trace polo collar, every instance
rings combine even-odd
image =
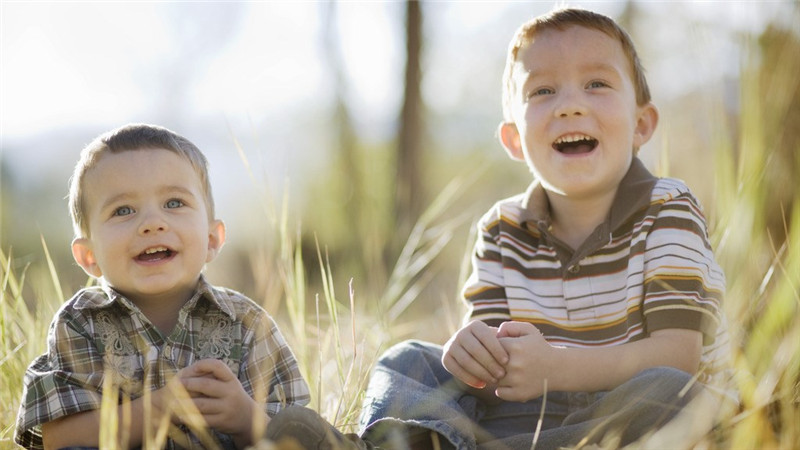
[[[607,226],[610,231],[615,230],[623,224],[636,212],[649,205],[652,189],[658,179],[650,173],[638,157],[634,157],[628,171],[621,181],[608,215],[601,227]],[[539,180],[535,180],[528,188],[522,197],[520,206],[522,210],[520,217],[520,223],[530,229],[549,230],[551,223],[551,218],[549,200],[546,192]]]

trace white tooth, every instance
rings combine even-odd
[[[572,143],[582,141],[590,141],[593,139],[586,135],[578,134],[573,135],[569,135],[563,136],[559,138],[554,142],[557,144],[568,143]]]

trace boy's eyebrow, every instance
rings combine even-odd
[[[196,194],[192,190],[180,185],[171,185],[162,187],[159,191],[163,193],[167,193],[178,192],[188,196],[193,196]]]
[[[113,196],[108,198],[99,205],[99,210],[102,211],[114,204],[122,202],[134,196],[127,192],[122,192],[124,193],[117,194]]]
[[[618,71],[613,64],[610,64],[603,61],[592,61],[581,66],[581,70],[590,71],[605,71],[618,73]],[[529,79],[535,78],[539,76],[548,74],[550,72],[558,72],[544,68],[535,68],[537,67],[524,71]]]
[[[582,68],[585,70],[592,70],[607,71],[611,72],[618,73],[617,68],[613,64],[609,64],[603,61],[596,61],[587,64]]]

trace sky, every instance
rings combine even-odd
[[[345,98],[361,138],[378,142],[392,140],[402,96],[404,53],[404,4],[396,2],[227,2],[3,2],[0,62],[0,154],[11,178],[20,183],[63,179],[65,183],[80,148],[104,131],[131,122],[160,123],[188,137],[209,155],[217,196],[238,197],[260,183],[278,190],[286,178],[300,182],[329,156],[335,80],[330,61],[339,59],[346,82]],[[495,58],[471,58],[465,62],[461,52],[432,60],[429,66],[446,62],[473,71],[469,73],[432,69],[425,85],[430,107],[445,110],[463,108],[466,94],[474,101],[497,98],[493,89],[475,97],[471,83],[496,86],[505,45],[514,27],[506,26],[486,40],[487,30],[501,23],[508,9],[487,3],[463,7],[445,3],[432,7],[426,18],[427,51],[442,53],[442,44],[463,43],[477,56],[492,54]],[[538,14],[550,7],[543,3],[527,8]],[[492,73],[474,65],[491,63]],[[250,173],[240,157],[247,156]]]
[[[400,32],[399,5],[329,5],[311,2],[184,3],[166,2],[2,2],[2,51],[0,55],[0,128],[3,160],[10,177],[22,183],[44,178],[66,180],[80,149],[99,133],[129,122],[159,123],[187,136],[208,154],[219,196],[233,196],[254,186],[234,144],[234,138],[252,160],[256,178],[268,171],[271,184],[280,184],[300,155],[290,148],[320,148],[319,133],[308,133],[316,115],[324,115],[332,100],[333,85],[322,49],[322,23],[330,10],[340,18],[331,22],[342,29],[358,29],[360,33],[342,33],[341,40],[349,78],[359,89],[353,91],[352,108],[377,110],[383,124],[391,123],[391,113],[400,96],[389,88],[398,82],[395,70],[401,60],[393,33]]]
[[[187,119],[216,115],[236,124],[296,110],[317,107],[316,103],[330,101],[331,75],[326,67],[322,32],[326,12],[335,10],[333,21],[351,91],[349,101],[356,117],[392,119],[401,96],[403,3],[394,2],[341,2],[334,5],[318,2],[138,2],[2,1],[2,32],[0,129],[4,143],[11,143],[55,129],[97,124],[125,123],[133,117],[183,116]],[[444,40],[473,33],[485,38],[487,30],[496,29],[496,47],[504,47],[520,11],[532,15],[549,10],[552,2],[438,2],[426,4],[426,38]],[[782,2],[763,2],[774,6],[756,6],[758,2],[727,2],[679,3],[669,13],[689,19],[725,22],[740,29],[757,28],[764,22],[757,16],[770,15]],[[459,102],[457,89],[447,89],[449,72],[441,71],[444,77],[431,76],[436,94],[428,98],[444,108]],[[613,16],[621,10],[620,2],[590,2],[589,6]],[[643,8],[658,10],[658,3],[642,2]],[[658,33],[672,33],[669,26],[653,29]]]
[[[330,61],[341,61],[347,104],[361,140],[383,142],[392,140],[401,101],[404,59],[404,4],[400,2],[323,2],[11,1],[1,0],[0,15],[0,161],[7,176],[24,190],[48,183],[64,190],[52,196],[54,204],[63,202],[67,179],[80,149],[99,133],[129,122],[160,123],[188,137],[207,153],[212,166],[212,179],[221,198],[241,198],[256,185],[281,186],[286,178],[301,182],[324,166],[332,147],[332,114],[337,82]],[[441,2],[424,2],[423,97],[435,120],[430,126],[439,146],[453,152],[470,145],[494,146],[494,131],[500,116],[499,85],[507,43],[521,20],[549,11],[554,2]],[[646,66],[656,100],[678,97],[713,79],[734,76],[741,64],[741,32],[758,32],[770,18],[793,19],[791,2],[636,2],[643,13],[631,30]],[[615,18],[625,6],[620,2],[587,2],[586,6]],[[223,213],[229,202],[219,201]]]

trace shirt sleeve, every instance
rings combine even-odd
[[[263,311],[258,312],[254,325],[249,327],[248,335],[249,344],[240,371],[240,380],[245,389],[260,403],[265,404],[267,414],[271,416],[275,414],[287,405],[297,404],[302,405],[308,404],[310,400],[310,394],[308,386],[300,371],[299,366],[294,355],[274,321]]]
[[[16,443],[26,448],[42,448],[41,424],[69,415],[100,408],[103,372],[103,361],[95,345],[86,333],[79,317],[71,314],[67,308],[62,309],[51,324],[48,333],[48,351],[39,357],[28,367],[24,376],[22,398],[16,424],[15,437]]]
[[[462,294],[468,306],[467,320],[482,320],[493,326],[498,326],[503,322],[511,319],[505,287],[499,240],[500,228],[499,207],[495,206],[478,222],[478,233],[472,256],[472,271],[463,288]]]
[[[721,305],[725,290],[725,280],[723,272],[715,260],[708,238],[705,219],[695,198],[687,191],[662,203],[647,238],[644,262],[644,290],[643,309],[647,333],[668,328],[693,329],[703,332],[705,346],[713,342],[722,316]]]

